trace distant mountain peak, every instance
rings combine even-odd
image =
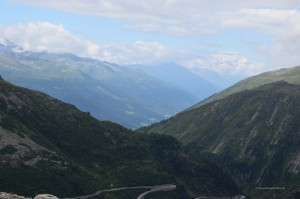
[[[0,44],[2,44],[4,46],[17,46],[17,45],[13,43],[6,39],[2,38],[0,38]]]
[[[7,50],[9,50],[16,53],[19,52],[24,52],[24,49],[23,48],[8,40],[3,38],[0,38],[0,49],[3,48]]]

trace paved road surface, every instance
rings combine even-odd
[[[103,189],[96,192],[92,194],[88,195],[81,196],[68,198],[62,198],[65,199],[87,199],[91,197],[93,197],[105,192],[111,192],[124,190],[135,189],[152,189],[149,191],[145,192],[139,196],[138,197],[137,199],[143,199],[145,195],[152,192],[165,191],[170,191],[176,189],[176,185],[166,184],[168,185],[161,185],[149,186],[145,186],[127,187],[116,188],[108,189]]]
[[[197,199],[245,199],[246,197],[242,195],[237,195],[239,196],[229,197],[205,197],[205,196],[194,198]]]
[[[96,192],[92,194],[88,195],[81,196],[69,198],[61,198],[64,199],[87,199],[91,197],[93,197],[105,192],[112,192],[124,190],[137,189],[151,189],[139,195],[136,199],[144,199],[144,197],[148,194],[156,192],[167,191],[171,191],[176,189],[176,185],[171,184],[167,184],[165,185],[146,186],[127,187],[116,188],[108,189],[103,189]],[[239,195],[240,196],[228,197],[209,197],[201,196],[194,199],[245,199],[245,196]]]
[[[166,191],[170,191],[176,189],[176,185],[175,185],[169,184],[171,185],[164,185],[156,186],[152,188],[150,189],[152,190],[143,193],[136,198],[138,199],[144,199],[145,196],[150,193],[157,192]]]

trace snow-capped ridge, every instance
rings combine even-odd
[[[2,38],[0,38],[0,48],[4,48],[11,51],[15,53],[22,52],[24,52],[24,49],[21,47],[13,43],[6,39]]]

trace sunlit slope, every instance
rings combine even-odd
[[[248,78],[239,82],[228,88],[222,91],[195,105],[192,108],[198,107],[209,102],[225,98],[225,97],[237,92],[246,90],[250,90],[258,87],[262,85],[278,81],[285,81],[292,84],[300,84],[300,66],[296,66],[298,67],[280,69],[275,71],[267,72],[254,76]]]

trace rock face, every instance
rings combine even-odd
[[[31,140],[28,136],[14,133],[8,130],[6,130],[0,127],[0,136],[1,140],[0,145],[0,163],[3,164],[9,163],[14,164],[20,164],[20,162],[25,165],[30,166],[35,166],[38,162],[42,160],[46,161],[50,159],[54,159],[57,160],[62,159],[53,153],[55,152],[50,151]],[[59,166],[59,161],[54,162]]]
[[[30,199],[32,198],[28,198],[21,196],[19,196],[15,194],[11,193],[0,192],[0,198],[3,199]]]
[[[59,199],[57,197],[49,194],[41,194],[37,195],[34,199]]]

